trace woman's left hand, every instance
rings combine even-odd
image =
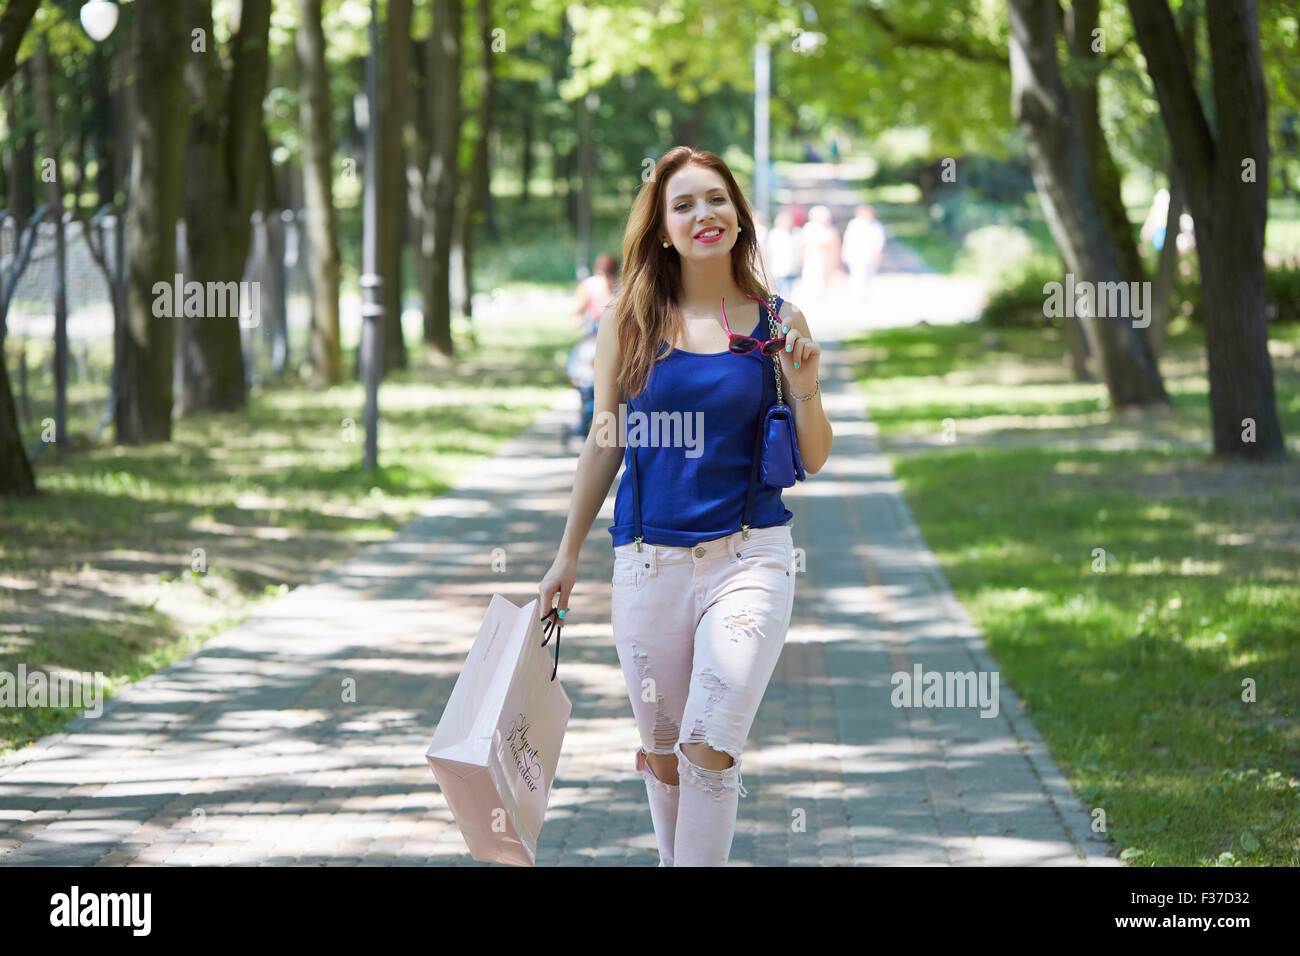
[[[782,369],[790,387],[796,395],[807,395],[813,392],[818,380],[821,348],[813,339],[804,336],[796,329],[787,324],[782,327],[787,329],[786,346],[780,353]]]

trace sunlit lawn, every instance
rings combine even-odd
[[[1102,385],[1075,383],[1062,359],[1064,344],[1041,332],[998,330],[1002,348],[988,349],[990,330],[979,325],[878,331],[855,341],[858,379],[914,515],[957,594],[984,634],[994,656],[1089,810],[1105,809],[1108,833],[1136,865],[1297,865],[1300,853],[1300,525],[1300,327],[1271,327],[1278,399],[1293,458],[1283,466],[1217,465],[1207,456],[1208,416],[1203,346],[1198,327],[1176,329],[1162,365],[1175,404],[1171,414],[1112,423]],[[1255,701],[1243,701],[1244,687],[1254,687]]]
[[[254,392],[245,411],[178,418],[171,442],[140,447],[113,446],[111,426],[95,444],[87,440],[102,411],[102,389],[86,383],[70,390],[69,432],[78,439],[60,462],[49,447],[41,454],[36,475],[43,494],[35,500],[0,500],[0,670],[64,669],[78,673],[103,672],[112,688],[133,680],[194,650],[207,637],[242,619],[262,597],[283,593],[376,540],[388,537],[427,500],[444,492],[465,471],[522,429],[568,385],[562,370],[574,334],[566,316],[527,316],[478,324],[479,352],[463,352],[454,365],[434,364],[416,354],[412,369],[390,375],[380,389],[379,472],[363,474],[363,388],[354,381],[318,392],[301,385],[273,386]],[[70,710],[0,707],[0,751],[52,731],[72,715]],[[49,395],[48,381],[34,379],[33,395]],[[47,405],[35,404],[34,421],[51,413]],[[30,446],[40,435],[30,427],[25,437]]]

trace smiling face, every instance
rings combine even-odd
[[[688,164],[676,172],[668,180],[665,188],[666,204],[663,213],[663,238],[671,242],[681,256],[692,258],[729,256],[738,236],[738,214],[721,176],[712,169]]]

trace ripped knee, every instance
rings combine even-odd
[[[685,740],[676,746],[679,761],[678,776],[683,786],[689,781],[692,786],[712,795],[716,799],[721,799],[723,795],[737,790],[740,797],[747,796],[741,777],[738,752],[719,751],[700,740]]]
[[[642,748],[638,748],[637,755],[636,768],[639,773],[647,774],[659,783],[674,787],[679,786],[677,757],[675,753],[665,753],[649,752]]]
[[[735,759],[728,753],[714,749],[704,742],[687,742],[682,744],[682,750],[693,765],[706,769],[718,771],[727,769],[735,765]]]

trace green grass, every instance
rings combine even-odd
[[[932,220],[927,210],[919,201],[919,189],[910,194],[905,188],[876,194],[869,200],[892,237],[899,240],[919,254],[931,270],[943,274],[969,275],[992,281],[997,279],[1000,265],[964,250],[961,242]],[[1026,203],[1018,204],[970,200],[953,206],[962,220],[963,230],[998,223],[1015,226],[1025,232],[1036,255],[1060,258],[1038,202],[1031,197]],[[1270,254],[1287,259],[1300,258],[1300,199],[1272,199],[1269,204],[1269,218],[1266,225],[1265,246]],[[1150,209],[1150,189],[1125,189],[1129,215],[1136,236]],[[1140,249],[1149,256],[1148,268],[1153,268],[1155,254],[1148,244],[1141,244]]]
[[[890,380],[871,395],[871,414],[882,435],[897,436],[913,444],[944,440],[945,425],[961,439],[990,435],[1005,441],[1040,441],[1050,437],[1079,441],[1102,438],[1175,443],[1208,440],[1208,382],[1199,370],[1204,354],[1203,331],[1182,317],[1175,317],[1161,366],[1172,404],[1169,414],[1117,420],[1111,415],[1107,392],[1100,383],[1076,383],[1063,359],[1067,347],[1059,330],[989,329],[979,324],[881,330],[855,343],[869,378]],[[1285,433],[1293,440],[1300,436],[1300,388],[1278,387],[1277,402]],[[1291,349],[1300,341],[1300,325],[1273,323],[1269,335]],[[1275,369],[1279,386],[1287,384],[1288,359],[1282,358]]]
[[[883,201],[873,203],[873,208],[891,236],[916,252],[931,270],[943,274],[972,276],[989,280],[996,278],[997,264],[971,254],[943,228],[932,220],[925,207],[916,202],[892,202]],[[1018,228],[1025,232],[1034,253],[1055,255],[1055,248],[1047,226],[1038,210],[1033,207],[972,201],[961,206],[966,228],[998,223]]]
[[[989,329],[974,325],[881,331],[857,340],[857,376],[911,509],[954,589],[984,635],[1005,679],[1014,687],[1087,809],[1104,808],[1110,835],[1134,865],[1297,865],[1300,861],[1300,653],[1300,455],[1282,466],[1216,465],[1202,448],[1182,444],[1208,436],[1208,408],[1198,331],[1176,328],[1161,364],[1176,402],[1172,415],[1111,423],[1101,385],[1074,384],[1062,360],[1063,344],[1040,332],[1000,330],[1002,350],[982,347]],[[1292,449],[1300,449],[1300,328],[1280,326],[1269,331],[1282,342],[1274,359],[1279,404]],[[1258,700],[1243,701],[1243,681],[1254,681]],[[943,419],[953,419],[946,442]]]
[[[319,391],[291,383],[256,390],[241,412],[199,414],[174,421],[172,441],[139,447],[113,446],[111,427],[97,444],[85,437],[103,409],[100,401],[78,404],[74,388],[70,432],[79,438],[60,460],[48,448],[37,464],[40,497],[0,502],[0,671],[60,668],[78,673],[101,671],[113,690],[194,651],[205,638],[239,621],[266,597],[278,595],[374,541],[387,538],[428,499],[446,491],[461,474],[523,428],[568,385],[562,365],[575,334],[566,316],[530,315],[478,323],[479,350],[462,349],[454,365],[414,358],[412,369],[391,375],[380,388],[379,470],[371,476],[361,470],[363,389],[355,381]],[[0,707],[0,753],[57,729],[73,711]],[[33,378],[33,395],[49,395],[48,372]],[[49,404],[33,403],[34,419],[50,413]],[[39,438],[29,423],[25,438],[29,445]]]

